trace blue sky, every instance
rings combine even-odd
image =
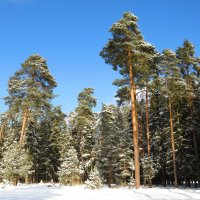
[[[0,41],[0,98],[7,96],[7,85],[9,77],[20,68],[20,64],[24,62],[27,57],[37,52],[46,59],[50,70],[59,85],[54,92],[59,96],[52,102],[56,105],[61,105],[65,113],[73,111],[77,104],[77,95],[86,87],[91,87],[95,89],[95,96],[98,100],[98,105],[95,111],[99,111],[102,102],[109,104],[114,102],[114,96],[117,89],[112,83],[114,79],[119,77],[118,72],[113,71],[111,66],[104,64],[104,60],[99,56],[99,52],[111,36],[108,31],[112,24],[122,17],[123,12],[130,11],[139,17],[139,27],[143,34],[146,41],[155,45],[160,52],[165,48],[170,48],[173,50],[182,45],[184,39],[188,39],[195,45],[197,56],[200,56],[200,28],[199,24],[200,16],[200,0],[95,0],[0,0],[0,28],[1,32]],[[3,100],[0,100],[0,112],[6,111],[6,107]]]

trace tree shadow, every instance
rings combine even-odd
[[[132,192],[138,195],[143,196],[144,196],[150,199],[153,199],[152,196],[148,195],[149,194],[142,193],[138,191],[133,190],[135,191]],[[161,198],[160,200],[162,200]]]
[[[179,190],[173,189],[168,189],[169,192],[175,193],[184,197],[186,197],[183,199],[189,199],[187,200],[195,199],[197,198],[194,198],[182,192],[187,191],[187,193],[190,193],[195,194],[193,193],[199,191],[199,195],[200,194],[200,190],[198,190],[196,191],[195,189],[191,191],[190,192],[191,188],[190,190],[184,189]]]

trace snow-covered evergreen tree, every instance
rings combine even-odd
[[[119,164],[118,168],[118,175],[117,173],[118,179],[118,184],[122,184],[125,185],[127,184],[127,180],[133,175],[134,169],[133,151],[132,142],[132,129],[130,115],[130,108],[129,106],[125,106],[123,107],[118,107],[117,110],[115,119],[115,123],[117,128],[117,130],[115,134],[119,135],[119,143],[117,144],[119,161],[118,159]]]
[[[133,176],[131,176],[128,183],[129,188],[134,188],[135,186],[135,178],[134,180]]]
[[[149,185],[149,187],[152,187],[152,180],[155,176],[157,171],[156,172],[155,164],[154,164],[152,159],[149,159],[149,157],[144,157],[142,160],[143,177],[144,179],[145,185],[148,181]]]
[[[75,148],[71,146],[69,150],[68,150],[64,159],[58,171],[58,174],[60,183],[64,184],[68,184],[73,185],[79,183],[80,179],[80,173],[79,162]]]
[[[110,188],[112,183],[116,183],[117,175],[119,168],[118,169],[119,153],[118,149],[119,139],[119,135],[117,131],[117,127],[115,123],[116,117],[116,107],[113,105],[108,105],[102,104],[102,109],[100,115],[99,129],[100,139],[100,155],[99,160],[100,168],[100,172],[102,176],[106,181]]]
[[[7,149],[3,152],[3,156],[1,160],[0,169],[0,174],[6,179],[10,179],[12,180],[14,185],[18,184],[17,183],[17,180],[21,177],[25,177],[25,176],[32,167],[33,164],[28,153],[23,149],[20,149],[20,147],[18,144],[14,143],[13,144],[5,148]]]
[[[85,88],[78,96],[78,105],[75,110],[75,113],[71,114],[71,120],[69,123],[71,133],[72,137],[72,142],[78,154],[78,158],[80,162],[80,167],[83,171],[84,172],[81,176],[81,182],[84,182],[87,178],[91,169],[92,169],[95,159],[94,150],[96,134],[96,119],[95,115],[92,110],[92,108],[96,106],[96,100],[93,96],[94,90],[91,88]]]
[[[98,170],[96,166],[90,171],[90,172],[88,180],[85,182],[86,186],[86,188],[93,189],[99,189],[103,187],[102,182],[99,171]]]

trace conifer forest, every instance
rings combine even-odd
[[[159,53],[155,46],[145,41],[143,35],[138,26],[138,18],[133,13],[125,12],[122,17],[112,25],[109,31],[110,37],[105,45],[99,51],[99,55],[105,62],[107,67],[113,68],[121,78],[109,82],[117,87],[116,97],[116,104],[107,105],[103,103],[100,112],[93,111],[97,104],[93,87],[84,88],[77,96],[77,105],[74,111],[70,113],[64,113],[61,106],[54,106],[51,100],[57,97],[53,90],[57,87],[57,83],[50,71],[48,65],[48,61],[38,54],[30,55],[16,71],[11,74],[7,86],[8,95],[3,98],[8,110],[0,114],[0,181],[9,180],[16,186],[18,182],[25,183],[53,182],[65,185],[73,185],[86,184],[90,189],[100,188],[106,183],[109,187],[118,186],[126,186],[138,188],[142,185],[149,187],[156,185],[170,186],[199,187],[200,183],[200,57],[196,57],[194,44],[187,40],[179,42],[183,44],[174,51],[166,49]]]

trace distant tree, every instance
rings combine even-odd
[[[71,120],[69,126],[70,124],[70,129],[72,137],[72,142],[77,152],[79,161],[80,161],[80,168],[85,172],[79,175],[83,176],[79,179],[83,182],[88,178],[89,173],[93,166],[94,160],[94,153],[93,149],[95,144],[96,124],[96,117],[92,110],[96,105],[96,101],[95,97],[93,97],[94,90],[91,88],[85,88],[78,96],[78,104],[76,108],[74,113],[70,116]]]

